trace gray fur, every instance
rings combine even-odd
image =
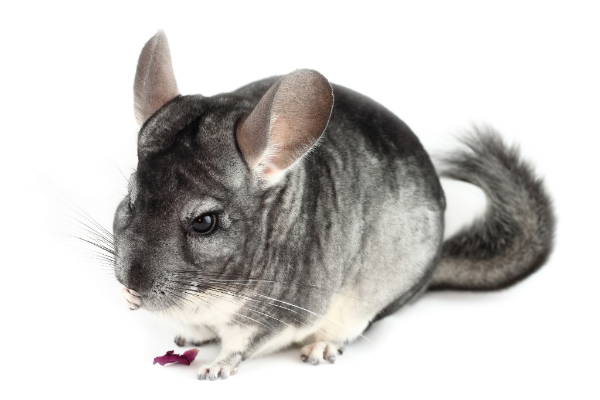
[[[507,285],[530,271],[550,250],[553,227],[549,202],[540,185],[523,163],[494,136],[478,135],[468,142],[474,153],[464,152],[450,159],[446,175],[480,185],[492,200],[487,219],[442,244],[445,201],[438,177],[425,150],[407,125],[375,101],[341,86],[332,84],[334,103],[328,126],[318,140],[288,152],[296,159],[285,163],[282,178],[264,185],[263,178],[236,141],[238,125],[256,110],[266,92],[280,84],[282,78],[275,76],[214,97],[176,96],[145,121],[139,133],[139,163],[129,194],[119,206],[114,219],[116,274],[120,282],[139,293],[146,309],[162,312],[184,308],[190,296],[209,296],[208,303],[216,301],[215,292],[232,294],[241,300],[240,318],[233,319],[228,328],[206,321],[205,326],[223,340],[225,330],[238,326],[253,327],[248,345],[224,355],[220,361],[234,359],[237,365],[288,327],[305,328],[326,314],[339,295],[354,300],[352,314],[360,316],[358,335],[373,321],[392,312],[431,285],[436,288],[484,289]],[[190,232],[190,221],[207,211],[218,214],[218,229],[207,237]],[[309,79],[293,84],[300,88],[316,75],[302,72],[293,79]],[[342,336],[329,339],[341,345],[357,335]],[[329,115],[329,111],[305,113],[295,110],[296,115]],[[295,107],[308,107],[310,102],[294,102]],[[289,106],[277,111],[285,115]]]
[[[465,148],[450,155],[444,160],[440,175],[474,184],[483,189],[488,199],[487,211],[482,218],[444,242],[441,261],[434,274],[430,287],[434,289],[452,289],[483,290],[498,289],[511,285],[536,271],[547,259],[552,249],[555,222],[551,202],[540,179],[535,176],[530,165],[523,161],[517,149],[507,147],[496,132],[489,128],[475,131],[463,139]]]

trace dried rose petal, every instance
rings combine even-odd
[[[197,349],[191,349],[186,351],[182,354],[176,354],[173,350],[167,351],[165,355],[156,357],[154,358],[153,363],[154,364],[158,363],[163,366],[170,363],[177,363],[186,365],[190,365],[193,362],[197,355],[198,351]]]

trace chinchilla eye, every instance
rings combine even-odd
[[[194,232],[205,235],[213,232],[216,228],[217,218],[216,214],[208,213],[200,216],[196,218],[192,221],[191,228]]]

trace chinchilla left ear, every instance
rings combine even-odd
[[[297,70],[281,78],[266,92],[250,114],[238,125],[236,132],[236,140],[246,163],[257,178],[268,185],[275,183],[316,144],[326,128],[333,109],[333,90],[326,78],[314,70]]]
[[[152,115],[165,104],[174,98],[179,95],[175,78],[173,71],[167,38],[163,31],[159,31],[144,46],[139,57],[135,79],[134,88],[134,101],[135,113],[138,123],[141,125]]]

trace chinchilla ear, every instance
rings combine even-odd
[[[315,145],[327,126],[333,107],[333,91],[327,79],[318,72],[311,70],[297,70],[283,77],[268,90],[253,110],[238,126],[236,132],[236,140],[246,162],[258,178],[269,184],[277,182],[294,163],[300,159]]]
[[[170,53],[167,38],[163,31],[159,31],[144,46],[139,57],[135,79],[134,88],[134,105],[136,118],[140,125],[144,123],[147,119],[166,103],[178,95],[178,90],[172,67]]]

